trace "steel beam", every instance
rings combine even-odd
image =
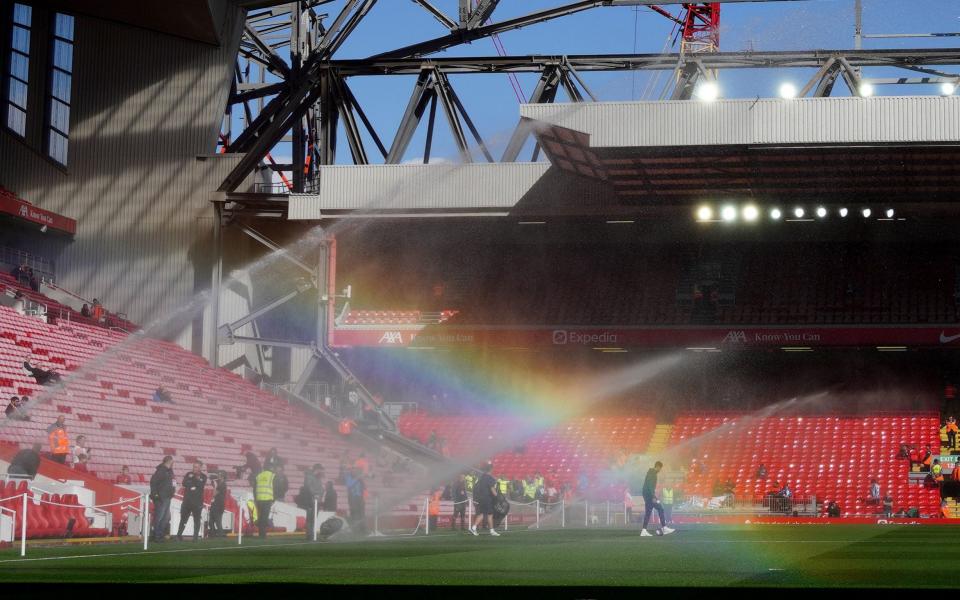
[[[302,280],[293,291],[272,301],[265,305],[252,311],[251,313],[233,322],[219,326],[218,331],[220,338],[232,336],[233,332],[254,321],[278,307],[283,305],[304,292],[315,287],[312,283],[308,283]]]
[[[536,87],[530,96],[529,103],[550,103],[554,101],[559,83],[559,65],[553,64],[544,70]],[[501,158],[501,162],[515,162],[531,132],[531,125],[528,121],[521,118],[511,137]]]
[[[386,164],[399,164],[415,132],[432,93],[433,74],[429,69],[421,70],[391,147],[386,158]]]
[[[419,5],[425,9],[439,21],[443,26],[449,30],[455,30],[458,28],[458,24],[449,18],[446,14],[429,2],[429,0],[412,0],[414,3]]]
[[[314,270],[298,259],[290,255],[290,253],[262,234],[259,233],[248,225],[241,225],[240,228],[245,234],[265,246],[272,251],[280,254],[281,257],[304,270],[312,277],[314,274]]]
[[[231,336],[221,345],[229,345],[235,343],[241,343],[249,345],[296,348],[313,348],[313,342],[304,342],[244,336]]]

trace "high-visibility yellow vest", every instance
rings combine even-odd
[[[545,488],[545,482],[543,477],[537,477],[534,482],[535,486],[539,489],[540,488]]]
[[[471,474],[465,475],[465,487],[466,491],[471,492],[473,491],[475,480],[474,476]]]
[[[672,488],[663,488],[661,491],[661,503],[671,505],[673,504],[674,493]]]
[[[528,483],[524,482],[524,495],[529,498],[534,498],[536,494],[536,485],[532,483]]]
[[[269,470],[264,470],[257,475],[255,481],[255,500],[259,502],[266,501],[274,501],[274,489],[273,485],[275,476],[273,472]]]
[[[251,522],[256,523],[258,520],[258,512],[255,504],[253,500],[248,500],[246,504],[247,504],[247,511],[250,517]]]
[[[506,480],[502,479],[498,479],[498,484],[500,492],[504,494],[504,495],[508,494],[508,488],[509,482]]]

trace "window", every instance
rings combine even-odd
[[[50,76],[47,100],[48,111],[47,118],[47,151],[50,158],[63,165],[67,164],[70,119],[72,82],[73,40],[74,36],[74,17],[56,12],[54,19],[50,66]]]
[[[27,104],[29,83],[29,66],[32,12],[32,7],[14,2],[12,24],[9,42],[9,60],[5,88],[6,92],[5,103],[5,125],[12,131],[20,136],[25,138],[26,130]]]

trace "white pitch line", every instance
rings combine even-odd
[[[17,563],[43,561],[106,557],[127,556],[141,556],[151,554],[165,554],[195,552],[203,552],[223,550],[237,550],[259,548],[277,548],[313,544],[313,542],[298,542],[294,543],[239,546],[241,545],[209,548],[191,548],[172,550],[164,550],[133,552],[124,552],[48,557],[5,559],[0,561],[0,563]]]

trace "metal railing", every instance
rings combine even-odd
[[[53,281],[55,277],[55,262],[22,250],[4,246],[0,246],[0,263],[5,263],[13,267],[18,267],[25,263],[34,270],[35,275],[40,279]]]

